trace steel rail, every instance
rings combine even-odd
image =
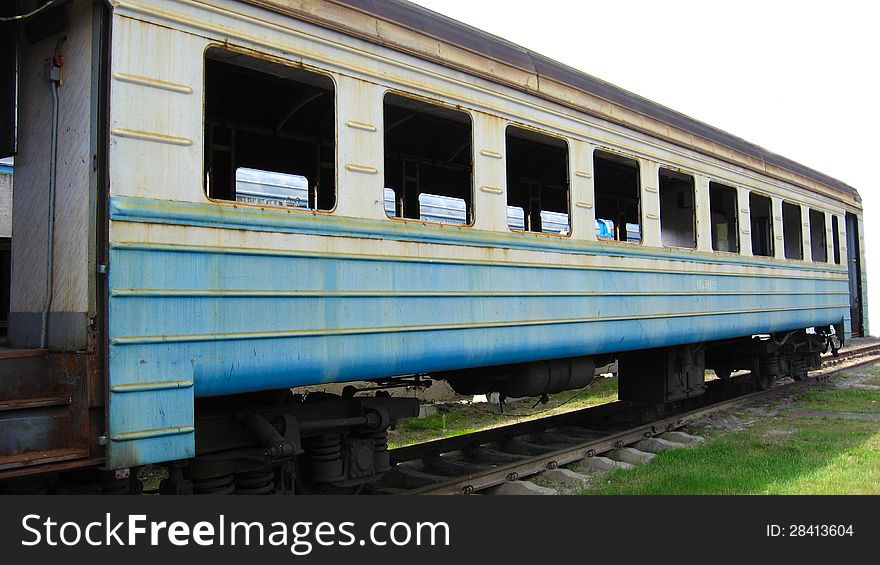
[[[445,453],[495,441],[515,435],[524,435],[541,431],[551,427],[573,423],[589,418],[601,418],[619,414],[637,407],[633,404],[622,401],[613,401],[608,403],[542,418],[530,420],[453,437],[440,439],[397,448],[390,451],[392,462],[396,463],[408,461],[432,454]],[[880,350],[880,344],[870,344],[862,347],[841,350],[841,357],[834,357],[830,354],[823,356],[823,363],[838,363],[856,356]],[[722,386],[730,392],[736,392],[737,386],[751,382],[750,372],[732,377],[730,381],[717,380],[708,382],[710,389]],[[676,401],[675,405],[686,404],[688,400],[692,402],[704,397],[696,397],[683,401]]]
[[[399,493],[406,495],[440,495],[471,494],[510,481],[517,480],[610,451],[662,433],[680,428],[689,423],[712,413],[733,408],[759,400],[774,398],[810,387],[834,374],[880,360],[880,343],[842,351],[839,357],[823,356],[823,367],[808,379],[779,385],[769,390],[743,394],[626,429],[613,431],[605,436],[539,455],[528,457],[516,462],[498,465],[486,470],[453,477],[425,486],[409,489]],[[546,430],[566,423],[583,420],[588,416],[619,414],[630,406],[626,403],[615,402],[569,413],[417,445],[391,450],[393,462],[399,463],[438,454]],[[743,380],[751,375],[746,374],[738,378]]]

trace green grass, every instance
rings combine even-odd
[[[880,422],[837,418],[798,418],[790,413],[806,407],[843,412],[876,411],[880,392],[852,389],[839,390],[814,390],[803,394],[791,412],[764,421],[750,428],[717,436],[696,448],[662,452],[650,464],[626,471],[615,471],[604,476],[599,484],[588,490],[586,494],[880,494]]]
[[[507,425],[537,417],[542,417],[611,402],[617,399],[617,379],[613,378],[597,379],[587,388],[579,391],[570,391],[551,395],[548,403],[534,406],[535,400],[505,405],[503,412],[497,405],[451,403],[438,406],[439,413],[425,418],[404,420],[393,430],[389,432],[389,447],[394,448],[432,440],[461,435],[495,427]]]
[[[854,389],[839,389],[830,391],[816,390],[810,390],[797,397],[802,408],[842,412],[875,413],[880,412],[880,391]]]

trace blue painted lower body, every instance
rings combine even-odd
[[[365,379],[692,343],[842,322],[848,311],[847,280],[811,270],[790,279],[769,268],[747,275],[723,274],[717,269],[687,274],[685,261],[656,261],[667,270],[637,270],[625,257],[613,268],[568,267],[498,263],[273,252],[254,252],[195,247],[135,244],[112,246],[110,266],[110,466],[131,465],[193,456],[193,398]]]
[[[483,265],[244,254],[142,248],[114,250],[111,307],[111,369],[116,383],[136,383],[154,380],[194,380],[196,397],[534,360],[542,358],[594,354],[702,341],[841,322],[846,312],[845,282],[815,280],[519,266]]]

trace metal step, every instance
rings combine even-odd
[[[85,458],[89,455],[89,448],[63,448],[58,449],[20,453],[15,455],[5,456],[0,456],[0,470],[7,470],[47,463],[54,463]]]
[[[46,464],[70,465],[74,461],[89,457],[88,425],[83,419],[88,416],[89,402],[84,382],[84,370],[70,354],[50,354],[47,350],[33,349],[14,349],[2,347],[0,351],[0,460],[0,478],[9,477],[33,467]]]

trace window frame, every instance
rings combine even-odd
[[[645,199],[645,193],[643,179],[644,172],[641,159],[633,155],[617,149],[606,146],[594,146],[590,154],[592,170],[592,197],[594,216],[595,221],[599,219],[596,211],[598,207],[598,200],[596,190],[596,153],[600,152],[618,156],[635,162],[638,176],[638,211],[640,235],[639,241],[635,241],[612,239],[605,239],[595,238],[599,243],[616,245],[620,244],[641,246],[644,245],[646,220],[644,203]],[[589,227],[595,234],[595,225]],[[657,192],[659,199],[659,187],[658,185]],[[662,236],[661,238],[661,249],[662,247]]]
[[[740,212],[739,189],[735,184],[710,178],[707,185],[708,207],[709,237],[709,248],[714,253],[722,253],[728,255],[742,256],[742,242],[740,220],[739,216]],[[734,198],[733,213],[735,240],[736,238],[736,249],[732,251],[721,250],[715,249],[715,242],[711,232],[714,226],[712,218],[712,185],[715,184],[733,191]]]
[[[783,238],[782,253],[783,259],[787,261],[797,261],[806,262],[805,252],[803,217],[803,213],[804,205],[792,200],[783,197],[779,199],[781,200],[782,233]],[[786,238],[787,232],[785,222],[785,208],[786,204],[797,207],[799,215],[797,224],[800,235],[799,241],[800,245],[800,257],[788,257],[786,250]]]
[[[777,245],[776,242],[775,216],[773,203],[774,201],[772,195],[759,190],[754,190],[749,188],[749,237],[752,248],[752,256],[758,258],[772,259],[776,258]],[[753,195],[757,197],[766,198],[769,204],[769,208],[770,248],[770,254],[766,255],[755,254],[754,249],[754,236],[752,224],[752,205],[751,198]]]
[[[340,195],[339,186],[340,157],[339,152],[340,117],[339,108],[339,83],[334,72],[298,61],[294,61],[264,52],[231,44],[211,42],[202,51],[202,74],[201,149],[201,194],[211,204],[243,207],[252,210],[278,211],[282,210],[298,214],[307,214],[328,216],[335,214],[339,206]],[[296,70],[303,71],[326,77],[332,84],[334,115],[334,135],[333,139],[334,151],[334,205],[331,209],[287,207],[283,208],[210,197],[208,177],[206,166],[207,148],[207,76],[207,64],[210,51],[220,51]],[[231,181],[235,184],[235,175],[240,166],[234,168]],[[244,65],[236,65],[245,69],[256,70]],[[253,169],[256,167],[243,167]]]
[[[537,236],[553,237],[563,239],[572,239],[574,231],[573,196],[571,172],[572,164],[572,143],[566,136],[550,133],[543,129],[514,121],[506,120],[503,127],[504,149],[503,159],[504,169],[504,198],[505,224],[508,233],[516,234],[521,237],[530,235]],[[509,205],[509,187],[507,172],[507,166],[509,155],[507,139],[509,128],[515,128],[562,141],[565,145],[566,161],[566,199],[568,210],[568,231],[564,234],[543,231],[539,232],[525,230],[516,230],[510,227],[507,212]],[[527,211],[523,210],[524,216]]]
[[[658,163],[657,172],[658,218],[660,233],[660,247],[668,249],[678,250],[697,251],[699,248],[699,225],[697,209],[697,175],[675,167]],[[660,182],[661,177],[664,169],[670,172],[690,177],[692,182],[692,193],[693,201],[692,212],[693,246],[682,246],[666,245],[663,241],[663,221],[662,188]],[[641,198],[640,200],[640,213],[641,211]]]
[[[837,265],[843,265],[843,256],[841,244],[840,221],[838,214],[831,212],[832,246],[832,257],[828,264]]]
[[[384,220],[434,227],[440,226],[446,229],[454,229],[473,228],[477,222],[476,182],[477,174],[475,118],[473,111],[461,105],[439,100],[396,88],[389,87],[385,89],[381,96],[382,116],[381,132],[382,146],[382,199]],[[471,163],[470,180],[470,189],[471,209],[467,222],[459,224],[438,222],[413,218],[390,216],[384,210],[384,191],[387,187],[385,180],[386,132],[385,116],[386,100],[389,95],[397,96],[425,104],[439,107],[450,111],[462,113],[468,117],[470,128]],[[444,196],[426,192],[418,194],[430,194],[434,196]]]
[[[825,211],[817,208],[808,207],[807,210],[810,237],[811,263],[831,264],[832,262],[828,255],[828,231],[829,227],[828,225]],[[824,245],[823,247],[825,256],[825,260],[817,260],[814,253],[813,220],[814,214],[822,217],[822,238]]]

